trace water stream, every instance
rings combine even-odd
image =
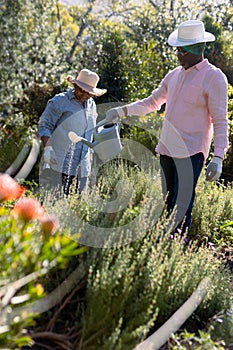
[[[71,144],[68,155],[69,161],[68,160],[67,170],[67,174],[66,181],[64,187],[64,193],[67,194],[68,194],[69,191],[70,181],[72,166],[74,155],[75,148],[76,144],[75,143],[71,143]]]

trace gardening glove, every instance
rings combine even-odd
[[[126,106],[122,106],[124,107],[116,107],[111,109],[107,111],[105,120],[108,122],[112,123],[116,123],[120,121],[120,120],[123,116],[127,115],[127,110]]]
[[[51,164],[55,164],[57,163],[56,158],[56,156],[52,146],[46,146],[44,149],[43,159],[44,161],[44,168],[50,168]]]
[[[207,168],[206,173],[206,180],[209,181],[216,181],[220,176],[222,172],[222,167],[223,159],[219,157],[214,156],[212,160],[210,162]]]

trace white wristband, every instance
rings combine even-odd
[[[51,146],[45,146],[44,150],[49,151],[53,151],[53,147]]]

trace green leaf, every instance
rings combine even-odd
[[[221,226],[220,227],[220,231],[222,231],[222,229],[230,226],[233,226],[233,221],[231,221]]]
[[[87,247],[81,247],[81,248],[73,250],[69,250],[71,249],[62,251],[61,252],[62,255],[67,257],[70,256],[70,257],[73,256],[79,255],[87,251]]]
[[[24,346],[28,346],[33,345],[33,340],[28,336],[24,336],[20,338],[16,340],[15,339],[15,344],[21,347]]]

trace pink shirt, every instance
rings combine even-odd
[[[228,147],[228,120],[227,115],[228,93],[228,85],[226,77],[221,70],[209,63],[207,59],[205,59],[196,65],[186,70],[180,66],[168,73],[163,80],[158,88],[154,90],[150,96],[142,100],[127,105],[127,115],[142,115],[150,113],[155,110],[159,110],[162,105],[166,102],[165,116],[159,142],[157,146],[156,151],[161,154],[179,158],[187,157],[197,153],[202,152],[206,160],[208,156],[213,135],[214,133],[214,155],[223,158]]]

